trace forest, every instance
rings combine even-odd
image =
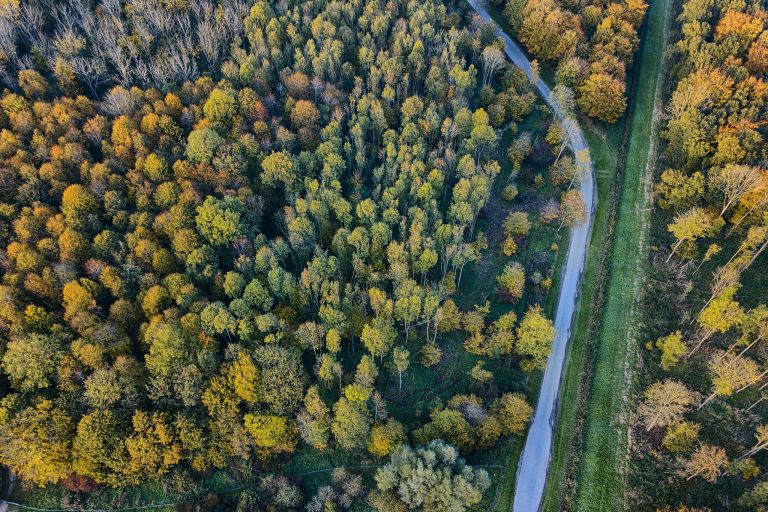
[[[570,102],[574,101],[585,115],[607,123],[615,123],[625,111],[627,103],[627,71],[632,65],[639,43],[638,30],[643,21],[648,5],[642,0],[629,0],[618,2],[593,1],[579,2],[568,0],[490,0],[493,4],[498,5],[516,36],[538,63],[554,69],[554,83],[568,90]]]
[[[588,215],[577,185],[581,177],[562,124],[538,101],[527,76],[505,59],[498,35],[462,2],[397,0],[309,1],[110,0],[0,1],[0,74],[5,86],[0,102],[0,461],[17,479],[16,492],[31,505],[71,508],[125,505],[132,489],[155,485],[170,493],[184,493],[221,472],[252,484],[242,493],[197,504],[204,509],[336,511],[347,509],[461,511],[476,507],[498,487],[488,469],[465,462],[487,460],[494,446],[523,434],[533,411],[531,397],[555,335],[548,298],[556,288],[558,247],[567,245],[567,231]],[[596,117],[614,118],[624,90],[619,65],[610,72],[612,111],[592,113],[590,103],[607,104],[589,86],[610,76],[598,66],[581,80],[588,67],[579,59],[573,67],[578,106]],[[323,460],[324,453],[377,468],[363,475],[338,467],[315,489],[283,470],[294,458]],[[639,16],[609,10],[592,18]],[[418,396],[436,389],[428,403]]]
[[[645,285],[642,335],[645,343],[634,421],[631,482],[637,488],[635,504],[645,510],[672,511],[763,510],[768,506],[768,483],[765,479],[768,433],[766,401],[768,365],[765,250],[768,245],[768,182],[766,132],[768,113],[768,40],[766,3],[757,1],[688,0],[680,4],[670,45],[669,91],[661,133],[662,149],[653,191],[654,207],[649,277]]]

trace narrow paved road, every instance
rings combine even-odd
[[[538,77],[535,83],[537,91],[544,100],[563,121],[574,153],[583,151],[586,158],[580,160],[585,167],[584,179],[580,186],[589,214],[585,223],[571,230],[569,246],[556,310],[555,327],[557,332],[544,374],[532,424],[531,424],[519,465],[513,508],[514,512],[537,512],[540,507],[549,466],[556,415],[556,404],[572,321],[578,295],[580,279],[584,267],[595,207],[596,197],[594,171],[586,142],[577,122],[564,114],[550,95],[550,88]],[[521,49],[494,21],[483,4],[477,0],[467,0],[481,18],[495,25],[505,44],[507,56],[532,79],[531,63]]]

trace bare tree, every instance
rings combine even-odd
[[[481,58],[483,66],[483,86],[488,85],[504,62],[504,55],[501,50],[495,46],[488,46],[483,50]]]

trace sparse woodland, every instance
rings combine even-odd
[[[632,480],[636,490],[633,498],[642,510],[676,511],[725,510],[765,510],[768,505],[766,473],[768,366],[768,309],[766,305],[766,248],[768,244],[768,181],[766,127],[768,116],[768,39],[766,3],[758,1],[689,0],[681,4],[670,48],[670,88],[661,136],[663,144],[654,194],[656,208],[650,274],[645,291],[645,321],[641,330],[646,347],[639,384],[633,442]]]
[[[533,231],[554,241],[585,216],[575,156],[566,149],[564,129],[537,102],[527,77],[504,59],[497,37],[460,3],[403,0],[307,1],[110,0],[0,1],[0,73],[5,84],[0,107],[0,462],[20,477],[22,488],[57,486],[80,495],[98,489],[126,489],[155,479],[179,488],[217,469],[261,480],[238,498],[238,510],[340,510],[364,503],[379,510],[464,510],[479,503],[491,483],[485,470],[468,467],[461,458],[524,432],[533,408],[523,393],[527,373],[543,367],[555,332],[543,306],[554,275],[556,243],[533,255],[526,241]],[[718,104],[707,144],[729,147],[712,166],[756,166],[762,157],[759,122],[765,108],[746,110],[740,88],[764,89],[742,64],[713,62],[722,80],[707,72],[711,94],[687,105],[694,113]],[[607,16],[585,15],[585,34],[575,34],[578,49],[611,48],[591,64],[578,54],[562,61],[581,109],[590,110],[592,81],[610,79],[617,104],[595,116],[612,121],[623,109],[624,67],[637,43],[631,37],[644,7],[638,4]],[[674,160],[678,173],[706,170],[708,191],[669,206],[687,216],[693,207],[745,245],[725,268],[737,271],[734,281],[714,294],[708,311],[723,302],[759,251],[764,206],[753,188],[731,192],[720,217],[715,172],[699,167],[711,154]],[[301,450],[346,452],[383,467],[368,490],[361,477],[339,469],[314,496],[303,496],[296,480],[279,474],[279,468]],[[449,350],[465,352],[472,362],[457,393],[419,413],[392,414],[388,396],[405,396],[416,366],[438,378]],[[711,321],[698,339],[686,328],[686,346],[703,339],[697,357],[711,356],[720,344],[728,356],[751,361],[761,373],[760,344],[741,356],[742,344],[727,352],[725,329]],[[484,284],[489,302],[468,305],[462,285],[482,266],[493,271]],[[452,494],[428,495],[418,486],[449,474],[456,484]],[[742,44],[751,57],[758,37],[718,26],[728,44]],[[746,308],[734,330],[752,342],[759,310]],[[604,33],[614,17],[627,33],[621,48]],[[671,262],[696,256],[693,239],[679,243]],[[520,381],[495,382],[496,368],[514,369]],[[426,459],[434,476],[409,474],[408,469]],[[733,113],[721,87],[732,87]],[[541,58],[564,57],[548,47]]]

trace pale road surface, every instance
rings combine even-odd
[[[571,118],[565,119],[556,101],[550,98],[550,88],[539,77],[535,84],[538,93],[564,122],[570,143],[574,153],[584,150],[584,179],[580,186],[589,214],[584,224],[572,229],[556,312],[554,324],[557,332],[544,374],[532,424],[529,430],[519,465],[513,508],[513,512],[537,512],[541,505],[550,460],[556,415],[556,405],[566,351],[579,289],[580,278],[584,268],[589,237],[592,225],[596,199],[594,171],[583,134],[576,121]],[[467,0],[481,18],[495,25],[505,44],[506,55],[532,79],[531,64],[521,49],[491,18],[484,5],[476,0]]]

